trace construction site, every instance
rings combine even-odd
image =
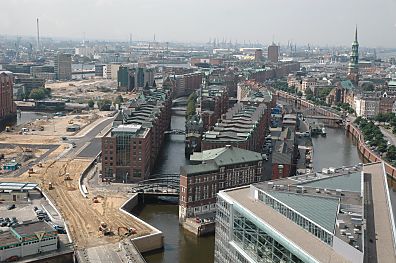
[[[129,197],[124,194],[95,193],[92,198],[84,198],[79,191],[79,176],[86,168],[90,164],[92,160],[82,159],[66,159],[54,160],[59,152],[59,150],[55,150],[47,161],[38,165],[34,166],[34,172],[27,172],[16,178],[1,177],[0,181],[32,182],[38,183],[40,188],[46,193],[55,204],[60,211],[65,220],[77,249],[82,249],[119,241],[127,236],[141,236],[149,234],[150,230],[146,226],[134,221],[133,218],[123,213],[119,209],[121,206]]]

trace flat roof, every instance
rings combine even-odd
[[[3,233],[1,229],[0,231],[0,247],[3,247],[8,245],[17,244],[21,242],[8,230],[5,230]]]
[[[335,190],[340,189],[347,191],[356,192],[360,192],[361,190],[361,172],[353,172],[355,173],[347,174],[343,174],[338,176],[334,176],[326,178],[322,178],[311,182],[303,183],[303,185],[314,188],[329,189]]]
[[[33,183],[28,183],[10,182],[0,182],[0,190],[13,190],[20,191],[27,190],[31,190],[35,189],[38,185],[39,184]]]
[[[296,224],[291,222],[288,218],[284,216],[270,207],[254,200],[253,198],[250,198],[250,189],[249,186],[240,188],[229,191],[220,192],[229,196],[241,207],[247,210],[265,224],[268,224],[277,232],[305,252],[312,256],[320,262],[325,262],[329,263],[334,262],[348,262],[348,260],[340,255],[333,249],[318,238],[308,232],[303,228]],[[279,237],[278,242],[280,242]]]
[[[33,235],[34,234],[37,232],[42,232],[40,231],[49,232],[54,232],[55,230],[47,223],[43,221],[37,221],[29,223],[19,225],[14,227],[12,227],[16,233],[17,233],[21,236]]]

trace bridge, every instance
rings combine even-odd
[[[172,105],[175,106],[186,106],[187,104],[188,97],[181,97],[177,98],[172,101]]]
[[[164,132],[164,134],[168,134],[179,135],[184,135],[186,134],[185,130],[175,129],[171,130],[169,130]]]
[[[180,174],[158,174],[152,176],[161,176],[158,177],[141,181],[128,192],[141,193],[150,195],[171,196],[179,196],[180,182]]]
[[[297,111],[300,113],[306,118],[311,119],[321,119],[323,120],[328,119],[326,120],[342,121],[343,119],[343,118],[337,114],[330,114],[322,115],[323,111],[317,109],[319,108],[316,107],[314,108],[307,108],[303,110]]]

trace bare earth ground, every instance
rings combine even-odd
[[[53,98],[67,98],[84,101],[91,99],[95,100],[102,99],[108,99],[113,100],[120,94],[125,98],[129,99],[134,97],[135,95],[131,93],[127,93],[115,92],[117,88],[117,83],[115,80],[103,79],[97,79],[90,79],[78,81],[57,82],[51,83],[46,83],[46,87],[51,89]]]
[[[92,199],[87,199],[82,196],[79,190],[78,183],[79,175],[89,164],[91,160],[85,159],[76,159],[72,160],[66,159],[62,159],[57,161],[51,160],[44,163],[42,168],[35,167],[35,174],[30,176],[26,173],[19,177],[7,178],[1,177],[0,181],[15,181],[34,182],[38,183],[43,191],[48,194],[62,214],[68,226],[74,242],[80,248],[85,248],[119,241],[122,238],[117,235],[118,227],[134,227],[137,231],[136,237],[147,234],[151,231],[147,227],[135,221],[130,217],[119,211],[119,207],[127,200],[127,196],[121,193],[109,195],[105,193],[98,197],[99,203],[93,203]],[[110,236],[103,236],[98,230],[100,222],[106,222],[115,235]],[[55,157],[64,150],[63,145],[58,149],[51,153],[49,157]],[[64,180],[66,173],[69,173],[71,180]],[[49,182],[53,184],[53,189],[49,191],[48,186]]]

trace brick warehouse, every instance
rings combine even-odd
[[[135,182],[148,179],[156,161],[165,137],[164,132],[168,130],[170,126],[171,114],[171,91],[158,89],[140,95],[137,99],[131,101],[129,107],[118,114],[113,124],[113,128],[102,139],[102,169],[103,177],[112,180],[120,182]]]
[[[6,122],[11,120],[16,119],[16,106],[14,102],[13,101],[13,84],[14,78],[12,73],[8,71],[0,71],[0,125],[6,123]]]

